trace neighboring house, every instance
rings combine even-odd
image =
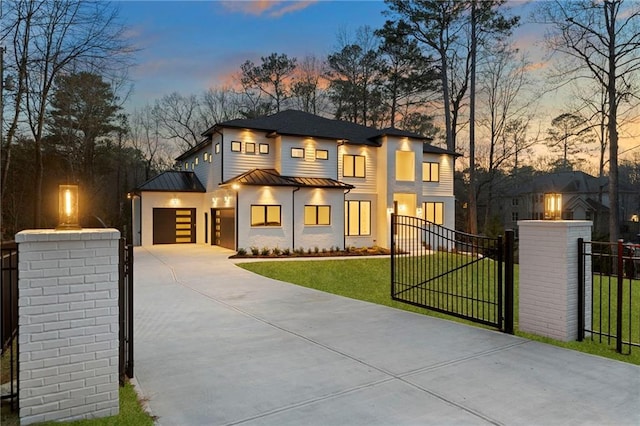
[[[608,184],[608,177],[598,178],[580,171],[567,171],[536,176],[506,193],[502,200],[501,210],[503,223],[506,228],[517,229],[517,220],[592,220],[594,235],[601,236],[608,234],[609,203]],[[627,188],[619,187],[619,198],[621,209],[621,224],[625,220],[626,212],[631,212],[638,206],[640,195]]]
[[[232,249],[258,247],[298,249],[344,247],[389,246],[391,212],[412,216],[419,216],[450,228],[454,227],[453,169],[455,153],[429,145],[429,138],[392,128],[381,130],[291,110],[255,119],[237,119],[217,124],[203,133],[205,140],[176,159],[179,171],[166,172],[144,183],[133,192],[133,233],[135,245],[170,243],[197,243],[218,245]]]

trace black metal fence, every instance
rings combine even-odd
[[[578,316],[578,340],[587,339],[609,345],[614,345],[618,353],[629,354],[633,348],[640,348],[640,245],[625,243],[621,240],[615,243],[578,240],[578,267],[579,289]]]
[[[463,233],[440,226],[419,218],[392,214],[391,272],[392,276],[391,295],[393,299],[501,329],[508,333],[513,333],[513,297],[514,234],[508,230],[504,237],[492,238]]]
[[[2,393],[0,398],[4,401],[8,400],[12,411],[17,411],[19,407],[19,367],[18,356],[19,352],[18,325],[18,253],[17,244],[13,241],[1,242],[0,253],[0,291],[1,323],[0,327],[2,347],[1,377]]]
[[[120,239],[119,270],[119,362],[120,383],[123,384],[126,378],[134,378],[134,355],[133,320],[133,294],[134,272],[133,266],[134,252],[132,245],[127,245],[124,238]]]

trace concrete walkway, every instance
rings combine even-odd
[[[204,246],[157,246],[135,250],[135,375],[160,425],[447,425],[451,424],[558,425],[640,425],[640,367],[542,344],[513,336],[332,295],[257,276],[234,265],[227,250]]]

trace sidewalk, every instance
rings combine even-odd
[[[149,407],[160,425],[444,425],[457,424],[554,425],[559,424],[640,425],[640,367],[572,351],[496,332],[349,299],[261,277],[239,268],[227,258],[232,252],[215,247],[185,245],[135,249],[135,374],[139,385],[149,399]]]

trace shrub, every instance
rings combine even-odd
[[[322,250],[321,250],[323,254],[326,254],[327,253],[327,249],[326,248],[322,248]]]
[[[319,252],[320,251],[318,246],[316,246],[314,247],[314,251],[317,255]]]
[[[271,251],[268,247],[263,247],[260,253],[263,256],[269,256],[269,255]]]
[[[253,246],[251,247],[250,248],[252,255],[257,256],[259,255],[259,249],[257,247]]]
[[[284,250],[283,248],[283,255],[288,256],[292,255],[291,254],[291,250],[289,248],[285,248]]]
[[[281,254],[282,250],[276,246],[272,251],[273,253],[273,255],[278,256]]]
[[[245,256],[247,254],[247,250],[243,248],[239,248],[237,251],[237,254],[241,256]]]

